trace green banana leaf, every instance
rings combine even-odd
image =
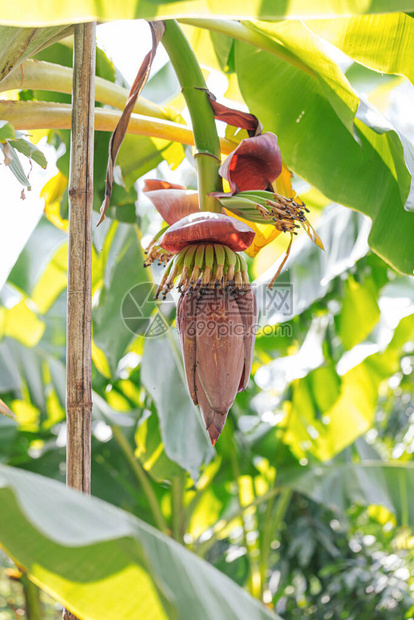
[[[320,503],[325,504],[328,508],[342,512],[346,511],[351,504],[383,506],[395,514],[399,525],[414,527],[414,506],[411,500],[414,492],[414,463],[401,463],[397,461],[363,461],[359,463],[332,463],[310,468],[303,472],[296,470],[293,474],[284,473],[280,480],[281,484],[288,486]]]
[[[58,483],[33,474],[0,465],[0,544],[36,584],[48,591],[78,617],[90,620],[112,620],[116,618],[144,618],[148,620],[158,620],[174,618],[178,620],[209,620],[234,617],[243,620],[273,620],[277,617],[223,574],[201,560],[177,543],[131,515],[102,501],[82,495]]]
[[[328,20],[310,20],[305,23],[314,32],[330,42],[356,61],[381,73],[403,75],[414,83],[414,47],[412,43],[414,35],[414,19],[403,13],[390,13],[383,15],[376,15]]]
[[[410,0],[373,0],[368,3],[363,3],[359,0],[344,0],[339,4],[333,0],[316,0],[310,3],[306,0],[293,0],[287,3],[283,0],[229,0],[224,3],[220,0],[194,0],[179,2],[172,0],[73,0],[64,4],[58,0],[38,0],[35,4],[29,0],[20,0],[19,4],[7,3],[2,8],[0,23],[18,26],[26,25],[41,26],[77,23],[94,20],[105,21],[117,19],[159,19],[175,17],[214,16],[231,16],[244,19],[260,17],[264,19],[282,19],[286,17],[308,18],[313,17],[334,17],[342,15],[404,11],[414,10],[414,3]]]
[[[411,179],[405,162],[402,144],[394,127],[371,105],[362,101],[358,110],[355,125],[358,141],[351,135],[334,110],[317,80],[300,69],[265,51],[252,52],[251,46],[235,41],[236,69],[241,92],[251,111],[261,119],[265,128],[277,134],[284,161],[298,174],[320,190],[329,198],[369,216],[373,222],[369,240],[370,247],[380,256],[395,268],[403,273],[412,274],[414,269],[414,253],[412,241],[414,234],[414,217],[403,208],[409,196]]]
[[[38,52],[45,47],[60,39],[65,37],[72,33],[73,28],[60,25],[55,25],[50,28],[26,28],[0,27],[0,82],[14,69],[20,65],[25,60]],[[16,12],[20,12],[22,8],[15,5]],[[7,21],[0,20],[0,23],[7,23]],[[3,9],[2,5],[2,17],[4,17]]]

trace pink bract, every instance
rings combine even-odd
[[[219,213],[203,212],[198,212],[187,216],[174,223],[163,235],[159,241],[159,245],[166,250],[172,253],[177,253],[185,247],[192,244],[201,243],[216,243],[226,245],[234,251],[239,252],[246,250],[254,240],[255,232],[246,224],[236,219]]]
[[[276,136],[273,133],[267,132],[266,133],[242,140],[239,145],[227,158],[219,169],[220,175],[228,181],[230,186],[231,194],[249,190],[261,190],[272,189],[271,185],[281,173],[282,169],[282,160]]]
[[[165,221],[169,225],[173,224],[182,218],[193,213],[199,212],[198,192],[187,190],[183,186],[176,184],[172,184],[165,181],[149,179],[145,181],[144,192],[154,205]]]

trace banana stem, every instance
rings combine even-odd
[[[14,101],[0,100],[0,118],[9,121],[17,130],[44,129],[70,129],[71,125],[72,110],[70,104],[30,101]],[[192,131],[185,125],[151,117],[141,116],[133,114],[126,133],[153,137],[189,145],[194,145],[194,137]],[[118,123],[121,113],[117,110],[112,110],[100,108],[95,108],[95,130],[112,132]],[[222,154],[227,155],[233,151],[237,144],[223,137],[220,141]]]
[[[218,171],[220,164],[220,144],[215,124],[213,112],[206,93],[206,84],[201,70],[193,51],[183,33],[175,20],[167,20],[165,32],[162,42],[169,56],[178,78],[189,110],[192,122],[196,152],[199,199],[200,209],[206,211],[221,212],[221,206],[217,199],[210,197],[208,193],[222,190],[221,180]]]
[[[141,464],[135,456],[129,442],[120,427],[113,425],[111,427],[114,438],[126,459],[134,475],[141,487],[148,501],[156,526],[161,531],[166,534],[169,534],[169,528],[163,516],[159,505],[158,500],[146,473]]]
[[[204,557],[207,553],[220,538],[228,525],[234,520],[242,517],[246,511],[263,504],[271,500],[280,493],[280,487],[275,487],[245,506],[241,507],[240,506],[225,519],[221,519],[214,525],[212,527],[213,534],[206,541],[200,542],[196,541],[195,551],[200,557]]]
[[[183,543],[183,538],[185,531],[185,516],[183,502],[185,479],[184,475],[178,475],[172,478],[172,490],[171,494],[172,500],[172,530],[173,538],[178,542]]]
[[[73,79],[73,73],[72,68],[44,61],[27,60],[21,64],[21,70],[10,73],[5,79],[0,82],[0,92],[5,92],[17,89],[43,90],[71,94]],[[122,110],[125,106],[129,93],[127,89],[100,77],[95,77],[95,100]],[[165,109],[141,97],[135,103],[133,111],[138,114],[168,120],[174,118]]]
[[[260,594],[260,574],[257,560],[252,553],[252,547],[249,543],[249,531],[247,527],[247,507],[244,503],[241,490],[240,478],[241,474],[235,444],[233,443],[231,454],[231,461],[233,473],[233,476],[237,484],[239,502],[240,508],[243,512],[241,514],[241,518],[243,534],[243,540],[246,551],[249,568],[248,590],[253,597],[258,598]]]
[[[270,501],[266,513],[266,518],[263,531],[260,559],[261,589],[262,593],[262,597],[267,585],[269,565],[270,549],[271,542],[279,536],[281,528],[293,494],[293,490],[287,487],[280,492],[275,511],[274,508],[276,498]]]
[[[27,620],[40,620],[44,617],[43,612],[42,605],[40,599],[40,590],[34,583],[30,581],[27,575],[23,574],[20,581],[22,583],[25,601],[26,615]]]

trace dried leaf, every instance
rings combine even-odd
[[[165,27],[164,22],[160,21],[156,22],[149,22],[152,35],[152,48],[145,57],[140,67],[137,75],[130,91],[129,97],[126,104],[120,119],[111,137],[109,145],[109,155],[106,178],[105,198],[101,207],[101,216],[98,225],[105,219],[105,214],[110,202],[113,185],[113,177],[116,158],[127,130],[130,118],[137,99],[148,79],[154,57],[159,43],[164,33]]]

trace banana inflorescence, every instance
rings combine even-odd
[[[193,402],[199,405],[210,440],[215,444],[223,428],[229,410],[238,392],[244,390],[249,380],[253,358],[255,331],[258,315],[257,303],[249,280],[246,262],[241,252],[249,247],[254,237],[254,231],[246,224],[222,214],[198,212],[180,219],[154,238],[147,252],[146,266],[156,261],[167,264],[154,298],[162,294],[164,300],[178,278],[178,289],[181,295],[177,305],[177,321],[188,388]]]

